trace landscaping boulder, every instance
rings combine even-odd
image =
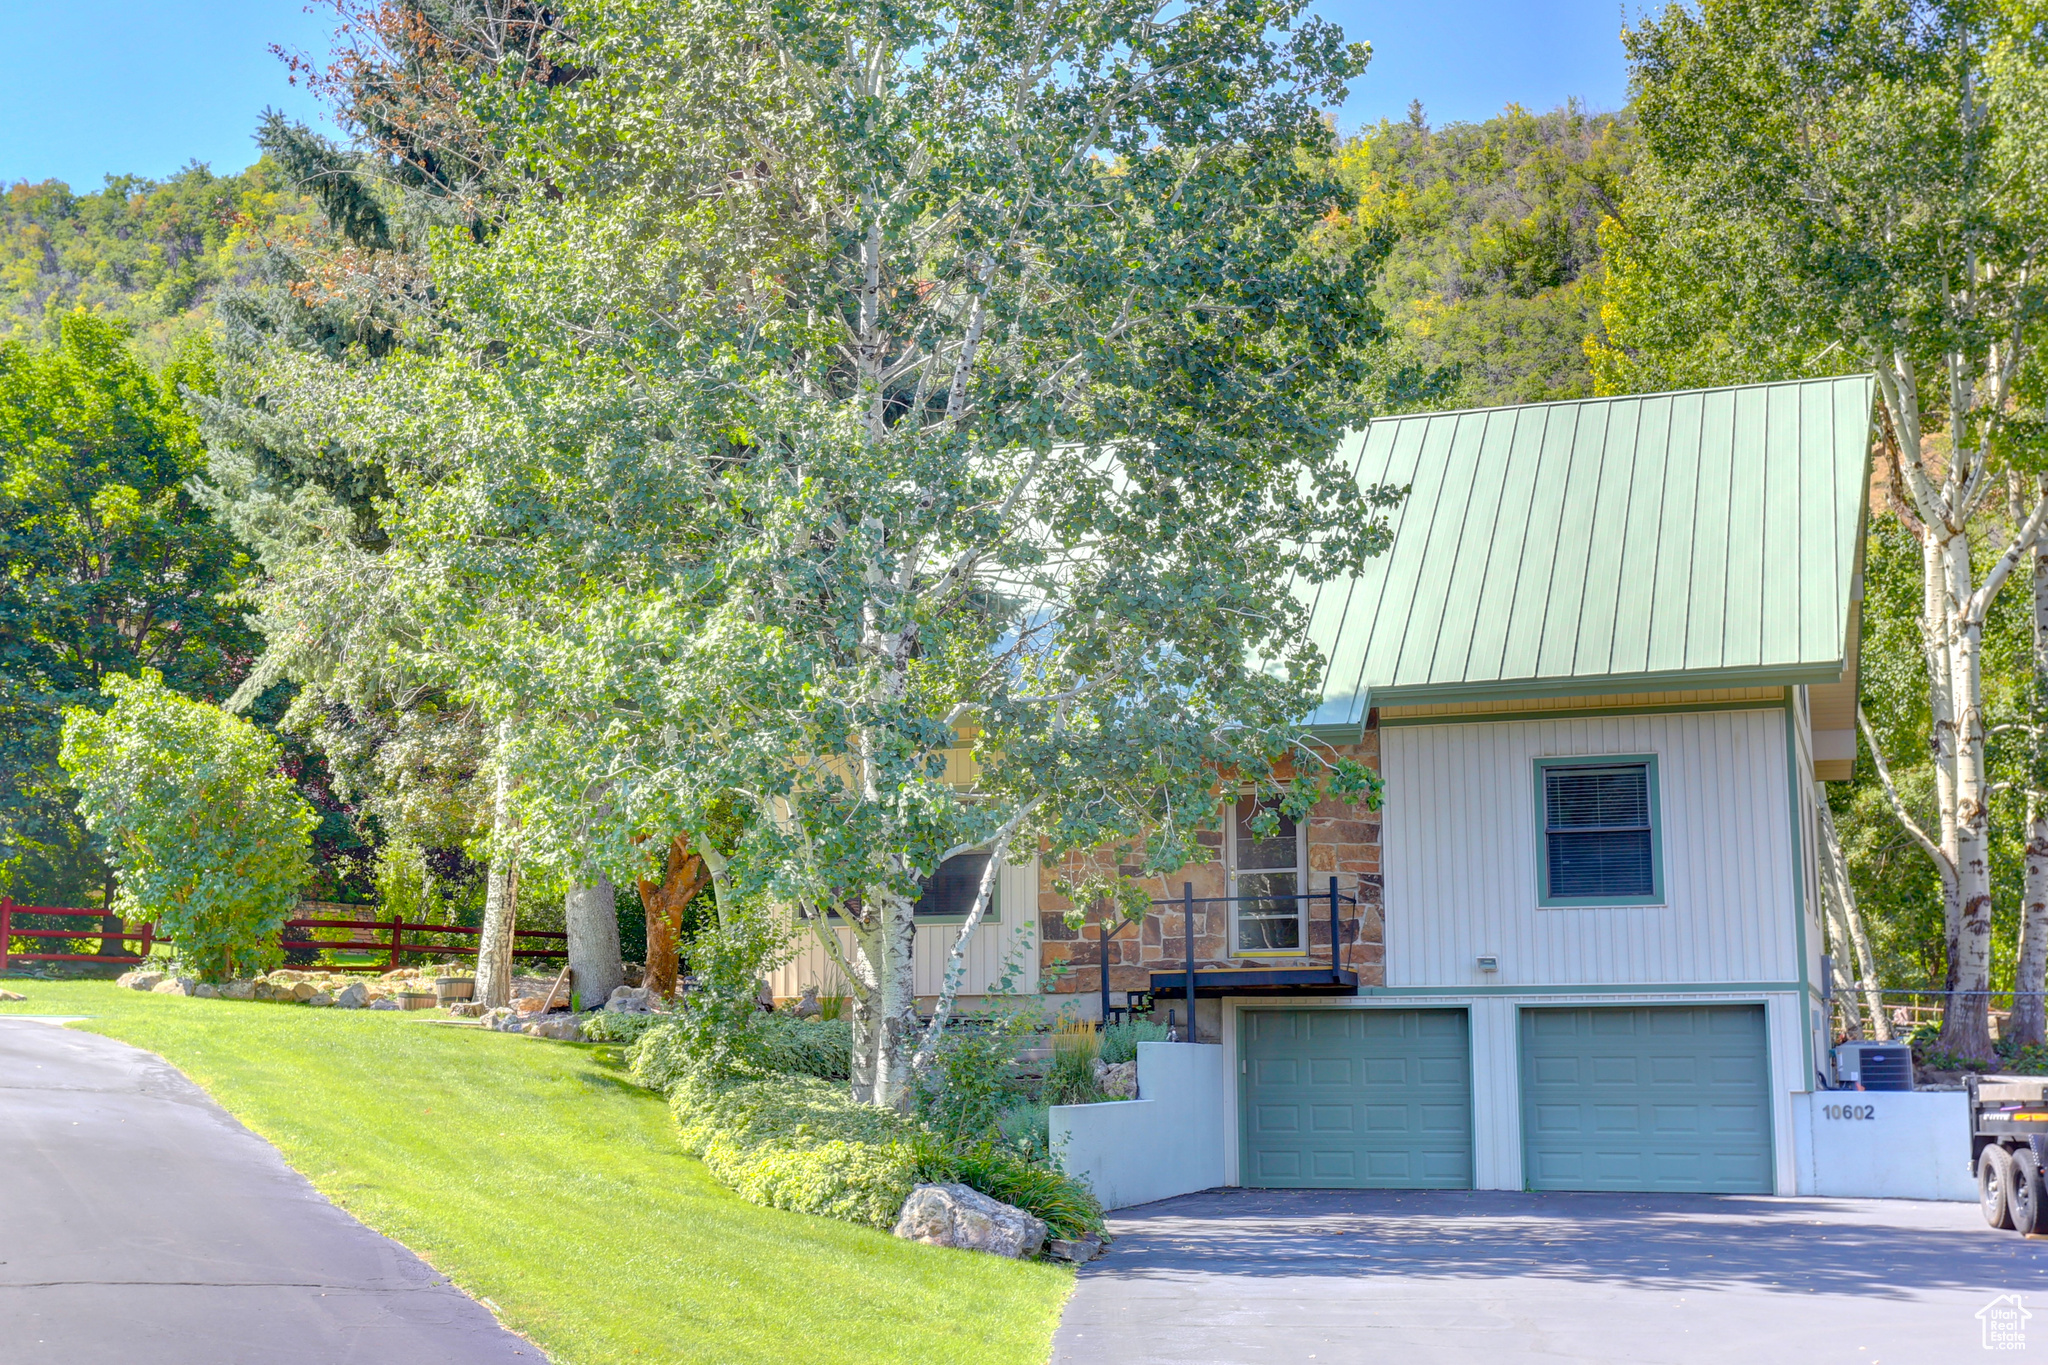
[[[395,1011],[403,1009],[396,1000],[388,998],[379,998],[371,1001],[366,1008],[373,1010],[388,1010]]]
[[[524,1028],[517,1011],[508,1006],[500,1006],[486,1010],[480,1017],[480,1021],[485,1028],[495,1031],[516,1032]]]
[[[524,1014],[537,1014],[543,1012],[547,1002],[545,998],[540,996],[523,996],[512,1000],[511,1007],[519,1013]]]
[[[822,1014],[822,1007],[819,1000],[819,988],[814,985],[804,987],[799,1000],[792,1010],[793,1016],[800,1019],[820,1018]]]
[[[308,1002],[316,995],[322,993],[318,987],[308,980],[299,980],[290,984],[288,998],[301,1002]]]
[[[337,1008],[350,1009],[365,1008],[370,1002],[370,993],[368,987],[359,982],[352,982],[339,990],[334,997],[334,1004]]]
[[[1047,1228],[1045,1222],[1023,1210],[1001,1202],[959,1183],[917,1185],[903,1204],[893,1233],[898,1237],[930,1245],[985,1252],[1012,1258],[1033,1256],[1045,1242]]]
[[[227,982],[220,989],[221,997],[231,1000],[246,1001],[255,999],[256,983],[243,980]]]
[[[660,997],[652,989],[642,986],[622,985],[615,988],[603,1007],[607,1011],[623,1013],[653,1013],[658,1011]]]
[[[1133,1099],[1137,1097],[1137,1065],[1135,1060],[1117,1063],[1105,1063],[1098,1059],[1094,1064],[1094,1073],[1101,1090],[1109,1099]]]
[[[331,1007],[335,1002],[335,997],[327,991],[321,990],[316,992],[304,1001],[307,1006],[314,1007]]]
[[[165,978],[165,973],[158,971],[136,970],[121,974],[115,981],[117,987],[142,991],[150,991]]]
[[[1052,1239],[1046,1245],[1047,1254],[1050,1259],[1064,1261],[1076,1264],[1083,1264],[1099,1256],[1104,1249],[1100,1239],[1092,1235],[1076,1240]]]
[[[190,994],[197,998],[218,998],[220,994],[219,990],[214,984],[202,982],[197,984],[191,989]]]
[[[192,978],[186,977],[164,978],[151,988],[153,993],[191,995],[196,982]]]
[[[581,1037],[581,1022],[574,1014],[558,1013],[539,1016],[525,1025],[525,1032],[532,1036],[562,1041],[579,1041]]]

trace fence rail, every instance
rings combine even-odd
[[[92,908],[22,905],[0,896],[0,972],[7,969],[11,961],[76,961],[134,965],[147,959],[155,945],[173,943],[170,938],[159,935],[153,922],[134,927],[119,919],[120,928],[61,929],[19,924],[19,916],[87,918],[100,922],[117,918]],[[399,967],[403,953],[449,954],[473,952],[480,928],[406,921],[400,916],[378,919],[353,919],[322,916],[287,919],[280,936],[280,945],[288,951],[379,952],[385,959],[379,962],[322,964],[327,971],[374,973]],[[566,955],[566,933],[561,931],[515,929],[514,959],[561,958]],[[79,940],[116,940],[119,945],[138,944],[136,952],[82,953],[63,951],[11,951],[14,939],[26,939],[37,945],[49,943],[68,945]],[[351,930],[349,941],[338,942],[290,936],[292,930]],[[449,935],[468,940],[455,943],[426,942],[423,937]]]

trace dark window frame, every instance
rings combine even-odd
[[[1535,761],[1538,903],[1540,908],[1652,907],[1666,904],[1666,887],[1662,851],[1661,787],[1657,754],[1629,754],[1545,757]],[[1611,896],[1553,895],[1550,880],[1552,836],[1559,833],[1572,833],[1572,829],[1552,830],[1549,819],[1549,774],[1555,771],[1610,772],[1640,768],[1644,772],[1648,807],[1649,859],[1651,883],[1650,892]]]
[[[932,924],[936,925],[964,923],[972,907],[972,894],[968,898],[963,909],[944,911],[929,911],[918,908],[924,904],[932,883],[939,879],[936,870],[933,877],[926,879],[926,887],[913,906],[913,920],[918,925]],[[990,903],[980,923],[998,923],[1001,904],[1001,882],[1002,870],[998,866],[994,883],[991,887]],[[965,859],[977,859],[984,869],[993,855],[986,851],[973,851],[958,855],[948,862],[956,862]],[[977,871],[975,881],[969,885],[977,886],[981,872]]]

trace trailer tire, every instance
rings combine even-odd
[[[2039,1231],[2048,1231],[2048,1210],[2044,1210],[2044,1191],[2041,1167],[2031,1148],[2019,1148],[2012,1153],[2012,1175],[2007,1198],[2013,1228],[2025,1236]]]
[[[2014,1172],[2012,1154],[1994,1143],[1985,1147],[1979,1157],[1977,1176],[1980,1208],[1987,1223],[1995,1229],[2010,1229],[2013,1225],[2008,1198]]]

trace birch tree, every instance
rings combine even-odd
[[[487,241],[449,235],[435,263],[452,344],[395,358],[365,387],[360,422],[418,457],[394,478],[395,535],[413,554],[468,556],[463,574],[527,575],[550,603],[546,630],[515,625],[490,637],[492,684],[536,707],[520,741],[541,829],[572,793],[606,793],[593,841],[615,879],[651,875],[668,836],[682,832],[708,866],[720,904],[776,904],[814,937],[851,983],[856,1094],[899,1106],[944,1026],[1004,861],[1109,844],[1132,876],[1181,866],[1217,820],[1219,771],[1309,804],[1328,792],[1376,801],[1377,777],[1305,735],[1321,673],[1293,582],[1321,582],[1384,548],[1393,489],[1362,490],[1332,456],[1342,426],[1357,421],[1380,330],[1366,296],[1380,249],[1326,257],[1312,248],[1315,225],[1347,202],[1325,174],[1330,106],[1366,54],[1292,3],[819,6],[706,3],[594,3],[566,9],[557,59],[583,76],[519,107],[528,195]],[[942,992],[924,1021],[914,991],[915,904],[928,877],[955,857],[983,858],[974,905],[947,945]],[[701,844],[719,809],[744,812],[729,850]]]
[[[1881,447],[1924,555],[1923,631],[1939,821],[1925,830],[1895,801],[1900,821],[1940,872],[1949,927],[1950,975],[1941,1046],[1962,1055],[1987,1058],[1991,896],[1983,661],[1983,626],[1992,601],[2033,548],[2048,508],[2036,494],[1981,556],[1972,554],[1999,516],[2004,471],[2034,457],[2014,449],[2015,381],[2039,339],[2044,304],[2037,267],[2048,233],[2048,194],[2036,167],[2039,126],[2029,113],[2042,62],[2040,29],[2023,6],[1888,0],[1884,3],[1711,0],[1695,10],[1673,7],[1626,33],[1646,153],[1642,203],[1673,237],[1730,302],[1736,328],[1758,332],[1753,350],[1868,367],[1878,378]]]

